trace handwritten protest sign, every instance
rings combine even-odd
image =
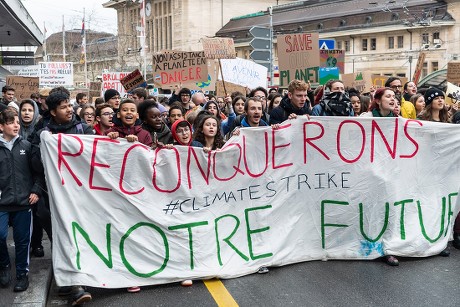
[[[123,139],[112,140],[102,136],[69,135],[42,133],[40,147],[50,191],[53,228],[59,229],[53,236],[53,266],[57,284],[62,286],[76,284],[112,288],[164,283],[190,279],[235,277],[256,272],[260,266],[276,266],[311,260],[328,259],[374,259],[387,254],[416,257],[436,255],[446,247],[460,204],[459,196],[460,156],[458,152],[460,126],[399,118],[358,118],[312,117],[308,119],[302,116],[284,123],[275,131],[271,127],[242,129],[221,150],[206,153],[200,148],[178,146],[153,150],[140,143],[130,143]],[[435,157],[437,163],[426,163]]]
[[[456,62],[452,61],[448,63],[447,74],[447,81],[457,85],[460,84],[460,62]]]
[[[235,59],[236,55],[233,38],[225,38],[223,37],[219,38],[203,38],[201,39],[205,56],[206,58],[211,59]]]
[[[154,72],[154,79],[158,87],[171,87],[175,85],[180,85],[195,84],[198,82],[206,82],[208,79],[208,68],[204,51],[191,52],[175,51],[169,51],[153,55],[153,60],[152,65]]]
[[[325,49],[321,49],[323,50],[319,50],[320,54],[320,67],[328,68],[332,68],[336,67],[339,69],[339,73],[343,74],[345,73],[344,69],[345,57],[345,51],[343,50],[330,49],[332,50]]]
[[[144,89],[147,85],[146,81],[145,81],[143,76],[139,69],[134,70],[134,71],[120,79],[120,81],[126,91],[128,92],[138,87],[144,87]]]
[[[102,89],[104,93],[107,89],[114,89],[118,91],[122,97],[126,95],[126,92],[120,81],[122,79],[127,75],[130,73],[128,72],[105,72],[107,73],[102,73]]]
[[[30,98],[31,93],[37,93],[39,86],[39,77],[33,77],[11,76],[7,76],[6,83],[9,86],[13,87],[15,90],[15,96],[19,101],[23,99]]]
[[[318,72],[320,64],[319,51],[319,33],[294,33],[296,34],[277,35],[278,63],[280,74],[279,78],[280,82],[280,86],[287,86],[289,82],[295,79],[307,81],[314,83],[319,83],[319,74]]]
[[[74,86],[73,81],[73,62],[39,62],[39,87],[50,87],[65,86],[70,87]]]
[[[460,87],[453,84],[449,82],[447,82],[447,86],[445,100],[446,104],[450,105],[454,103],[459,105],[460,101]]]
[[[225,80],[225,88],[227,93],[230,94],[237,91],[243,94],[244,97],[246,92],[246,87],[229,82],[226,82]],[[223,83],[223,81],[217,81],[216,84],[216,95],[218,96],[225,97],[225,93]]]
[[[224,80],[229,82],[250,88],[255,88],[259,86],[263,87],[267,87],[267,74],[268,70],[267,68],[252,61],[239,58],[234,59],[225,59],[221,60],[222,68],[222,75],[224,76]],[[223,80],[220,77],[219,80]]]

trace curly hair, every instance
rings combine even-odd
[[[216,116],[209,114],[210,115],[206,114],[201,117],[201,118],[198,126],[193,135],[194,140],[199,142],[205,146],[206,142],[205,136],[203,132],[203,127],[205,122],[209,119],[213,119],[216,121],[217,125],[217,129],[216,134],[214,138],[213,145],[211,149],[214,150],[222,147],[224,144],[223,136],[221,130],[220,122]]]

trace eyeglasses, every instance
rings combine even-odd
[[[185,128],[181,129],[176,129],[176,133],[179,134],[185,134],[190,132],[190,129],[188,128]]]
[[[89,117],[94,117],[95,114],[93,113],[85,113],[82,115]]]
[[[255,99],[265,100],[268,99],[264,96],[254,96]]]
[[[403,87],[400,85],[394,85],[390,87],[393,89],[400,89]]]
[[[181,94],[181,97],[190,97],[190,95],[188,94]]]
[[[104,116],[113,116],[114,114],[114,112],[105,112],[100,115]]]

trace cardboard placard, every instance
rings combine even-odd
[[[364,72],[359,72],[347,74],[343,74],[342,76],[342,80],[344,84],[345,87],[354,88],[360,92],[363,93],[369,92],[372,86],[373,86],[372,77],[372,73],[369,71],[362,71]]]
[[[102,83],[97,81],[98,82],[92,81],[91,80],[89,91],[90,97],[94,98],[101,97]]]
[[[277,36],[278,59],[280,76],[280,86],[286,86],[294,79],[304,80],[305,82],[318,83],[319,81],[319,68],[320,64],[319,53],[319,33],[296,33]]]
[[[246,93],[246,88],[243,86],[229,82],[225,82],[225,88],[227,92],[227,94],[231,94],[233,92],[237,91],[243,93],[244,97]],[[223,81],[217,81],[216,84],[216,96],[226,97],[225,96],[225,92],[224,90]]]
[[[120,79],[120,81],[126,91],[128,92],[138,87],[144,87],[148,86],[142,74],[139,69],[134,70],[134,71]]]
[[[460,62],[450,62],[448,63],[447,74],[447,81],[452,83],[455,84],[460,84]]]
[[[202,38],[202,43],[204,52],[206,58],[211,59],[232,59],[236,58],[236,53],[233,38],[227,38],[221,37],[223,38]]]
[[[320,67],[328,68],[332,68],[336,67],[338,68],[340,73],[344,73],[345,54],[345,50],[339,50],[334,49],[330,50],[320,50]]]
[[[371,76],[373,86],[377,89],[378,88],[385,87],[386,80],[387,81],[390,77],[389,76],[375,75],[375,74]],[[398,77],[401,81],[401,85],[404,85],[407,81],[408,83],[408,78],[406,77]],[[404,89],[401,89],[401,93],[403,90]]]
[[[15,90],[15,96],[18,101],[29,98],[32,93],[37,93],[39,86],[39,77],[31,77],[15,76],[7,76],[6,81],[6,85],[13,87]]]
[[[417,62],[416,67],[412,81],[416,84],[417,84],[419,80],[423,69],[423,65],[425,60],[426,54],[425,52],[421,52],[419,55]]]
[[[184,86],[189,84],[193,85],[200,82],[208,82],[208,67],[204,51],[189,52],[181,51],[169,51],[167,52],[160,53],[153,55],[152,65],[154,73],[154,82],[156,87],[165,88],[169,88],[178,85]]]

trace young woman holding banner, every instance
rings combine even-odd
[[[373,100],[369,109],[369,112],[363,113],[359,116],[370,117],[395,117],[394,110],[398,102],[395,96],[395,92],[389,88],[380,88],[375,92]]]

